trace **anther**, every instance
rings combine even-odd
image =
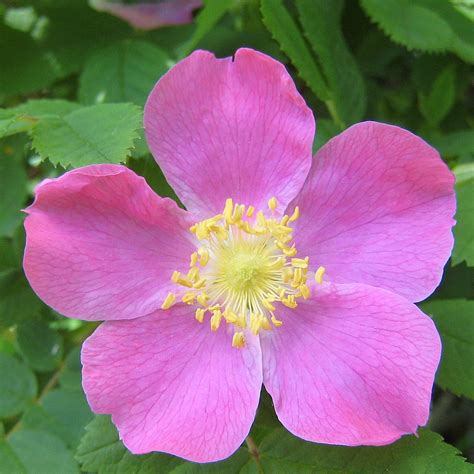
[[[210,326],[212,331],[217,331],[220,325],[222,318],[222,314],[220,310],[218,309],[217,309],[213,311],[213,314],[210,320]]]
[[[316,270],[315,275],[315,279],[318,284],[322,284],[323,280],[323,277],[325,273],[325,267],[321,266]]]
[[[297,268],[306,269],[308,268],[309,258],[309,257],[304,258],[306,259],[296,258],[292,258],[291,260],[291,264],[292,266]]]
[[[275,211],[277,207],[277,201],[275,197],[272,197],[268,202],[268,206],[271,211]]]
[[[268,300],[270,299],[263,298],[262,301],[263,306],[270,311],[275,311],[275,306]]]
[[[204,247],[200,247],[198,250],[198,254],[200,257],[200,264],[203,268],[208,263],[209,259],[209,254],[208,250]]]
[[[204,319],[205,311],[203,308],[197,308],[195,314],[195,318],[198,322],[202,323]]]
[[[190,267],[194,267],[197,263],[198,259],[198,254],[197,252],[193,252],[191,255],[190,262]]]
[[[310,291],[309,287],[305,284],[303,284],[298,287],[298,288],[302,295],[305,300],[309,298],[310,296]]]
[[[230,224],[232,213],[233,207],[233,200],[230,198],[226,199],[224,210],[223,213],[226,222]]]
[[[273,313],[271,313],[271,321],[275,327],[279,327],[282,326],[283,322],[282,321],[277,319]]]
[[[232,342],[232,346],[236,348],[243,348],[245,345],[245,338],[243,333],[241,332],[235,332],[233,336]]]
[[[300,211],[298,206],[296,206],[293,213],[289,219],[289,222],[293,222],[297,220],[298,219],[300,215]]]
[[[193,266],[189,271],[187,275],[187,277],[189,280],[194,282],[199,276],[199,270],[198,268]]]
[[[188,292],[184,294],[182,298],[182,302],[191,305],[189,304],[193,304],[195,299],[195,293],[191,292]]]
[[[194,282],[193,287],[196,289],[200,289],[204,287],[206,283],[206,280],[201,278]]]
[[[174,293],[170,292],[169,292],[164,301],[161,307],[161,308],[165,310],[170,308],[175,302],[176,300],[176,296]]]
[[[197,299],[198,303],[202,305],[202,306],[206,306],[209,300],[209,297],[204,291],[197,296]]]

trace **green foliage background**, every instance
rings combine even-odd
[[[142,32],[109,15],[94,11],[85,0],[0,0],[0,257],[0,473],[90,473],[299,472],[385,472],[408,473],[431,472],[474,472],[459,454],[474,460],[474,139],[473,123],[474,1],[462,0],[207,0],[192,24]],[[319,122],[315,150],[349,125],[366,118],[400,125],[420,135],[437,148],[456,175],[458,204],[455,248],[440,288],[420,307],[434,318],[443,340],[444,352],[437,378],[430,424],[417,437],[406,437],[391,446],[351,448],[319,445],[303,442],[282,429],[274,414],[269,396],[263,392],[257,420],[251,432],[253,441],[224,462],[201,466],[161,454],[133,456],[123,447],[108,417],[94,417],[88,407],[81,386],[79,347],[97,325],[63,318],[44,305],[29,287],[22,270],[24,239],[21,209],[31,202],[34,186],[43,179],[58,176],[67,169],[100,162],[125,163],[144,177],[159,194],[175,197],[149,153],[142,133],[142,108],[148,94],[157,79],[177,61],[197,48],[213,50],[218,56],[230,56],[241,45],[258,49],[285,63]]]

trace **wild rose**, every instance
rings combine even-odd
[[[308,441],[347,445],[386,445],[427,422],[433,379],[440,357],[441,343],[433,322],[413,304],[427,297],[438,284],[453,244],[452,230],[455,207],[453,176],[434,149],[410,132],[394,126],[371,122],[356,124],[327,143],[312,160],[314,118],[283,66],[269,57],[249,49],[239,49],[234,58],[218,59],[208,52],[197,51],[170,70],[155,86],[145,107],[145,130],[152,153],[187,210],[153,193],[144,180],[122,165],[97,165],[74,170],[40,185],[26,221],[27,237],[24,265],[31,286],[46,303],[65,316],[105,321],[83,345],[83,386],[93,411],[111,415],[127,448],[134,453],[161,451],[202,463],[228,457],[244,440],[255,417],[262,383],[273,399],[278,418],[289,431]]]
[[[152,30],[163,26],[176,25],[191,23],[193,19],[192,12],[196,9],[202,6],[202,0],[158,0],[146,2],[139,2],[135,4],[127,4],[106,0],[90,0],[91,6],[97,10],[109,13],[127,22],[132,26],[138,29],[145,30]]]

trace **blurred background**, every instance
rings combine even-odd
[[[170,472],[162,459],[142,455],[138,461],[124,450],[111,423],[106,417],[93,418],[82,392],[79,355],[81,344],[98,324],[63,318],[42,303],[31,290],[22,271],[24,237],[22,209],[32,201],[34,187],[43,179],[58,176],[68,169],[100,161],[104,154],[95,140],[120,126],[121,140],[106,147],[106,161],[123,162],[145,178],[158,194],[176,198],[147,149],[141,124],[143,103],[156,81],[175,63],[197,48],[213,51],[218,57],[230,56],[242,45],[260,50],[284,63],[318,121],[314,150],[351,124],[367,119],[396,124],[415,132],[437,148],[457,177],[458,208],[455,249],[440,287],[421,308],[434,318],[443,339],[444,355],[437,377],[429,426],[474,463],[474,117],[473,113],[474,3],[470,0],[208,0],[154,2],[63,0],[0,1],[0,473],[139,472]],[[268,395],[264,394],[252,435],[257,442],[278,426]],[[77,136],[86,137],[92,145],[88,148]],[[221,472],[239,472],[228,465]],[[80,112],[84,120],[73,120]]]

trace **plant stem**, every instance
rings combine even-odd
[[[253,457],[258,467],[259,472],[262,473],[264,472],[260,461],[260,454],[257,446],[255,442],[251,436],[247,436],[246,440],[247,447],[251,456],[252,457]]]

